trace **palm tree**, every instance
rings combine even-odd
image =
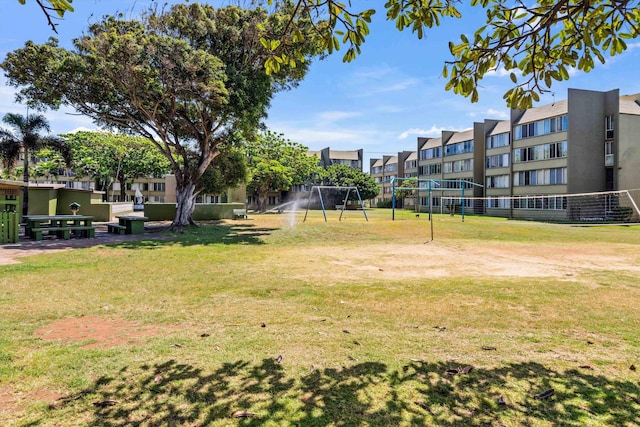
[[[23,116],[15,113],[8,113],[3,118],[3,122],[13,129],[11,130],[0,129],[0,156],[3,167],[10,170],[14,168],[19,158],[21,151],[24,155],[23,174],[23,182],[29,183],[29,160],[36,151],[45,148],[49,148],[58,152],[62,155],[66,163],[69,164],[71,159],[71,152],[64,140],[51,136],[41,136],[39,132],[43,131],[50,132],[49,124],[45,117],[39,114]],[[28,211],[28,187],[23,187],[23,204],[22,211],[23,215],[27,215]]]

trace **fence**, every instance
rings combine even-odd
[[[10,243],[14,243],[18,242],[19,230],[19,216],[17,202],[15,201],[0,201],[0,244]]]

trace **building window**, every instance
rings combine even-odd
[[[557,158],[563,158],[567,157],[568,146],[566,141],[517,149],[514,149],[514,163],[526,162],[540,160],[545,160]]]
[[[606,141],[605,144],[605,165],[606,167],[610,167],[614,166],[613,141]]]
[[[510,135],[507,131],[507,133],[505,133],[494,135],[489,136],[488,141],[487,148],[496,148],[506,146],[508,146],[510,142]]]
[[[427,175],[440,174],[441,172],[441,165],[442,164],[439,163],[435,164],[420,166],[419,169],[419,175]]]
[[[553,168],[551,169],[545,169],[525,171],[517,172],[513,174],[513,186],[530,186],[553,185],[561,185],[567,183],[567,168]]]
[[[443,167],[444,173],[448,173],[467,172],[473,170],[473,159],[465,159],[467,160],[462,160],[450,162],[443,163]]]
[[[614,116],[612,115],[607,115],[609,116],[605,116],[605,138],[608,139],[613,139],[614,137]]]
[[[516,126],[514,138],[516,140],[565,131],[568,129],[568,122],[567,115],[556,117]]]
[[[486,159],[486,167],[487,169],[507,167],[509,166],[509,160],[510,156],[507,152],[506,154],[504,154],[489,156]]]
[[[489,188],[509,188],[509,180],[510,176],[508,175],[499,175],[497,176],[488,176],[486,179],[486,187]]]
[[[157,182],[152,184],[152,191],[157,192],[164,192],[165,190],[165,183],[159,183]]]
[[[410,161],[405,161],[404,163],[404,167],[405,169],[409,169],[416,168],[417,166],[417,160],[412,160]]]
[[[392,163],[394,164],[388,164],[384,166],[384,172],[392,172],[397,170],[397,163]]]
[[[442,157],[442,151],[441,147],[436,147],[427,149],[420,151],[420,160],[426,160],[434,158],[438,158]]]
[[[448,156],[473,152],[474,145],[473,140],[465,141],[453,144],[447,145],[445,148],[445,156]]]
[[[381,174],[383,172],[383,168],[381,166],[377,166],[372,168],[372,174]]]
[[[567,198],[563,196],[523,196],[517,197],[513,200],[513,209],[529,209],[552,210],[565,210],[567,206]]]
[[[486,208],[503,209],[509,209],[511,206],[511,199],[510,199],[506,197],[488,197],[487,201],[486,202]]]

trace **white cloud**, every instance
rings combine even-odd
[[[316,116],[318,120],[324,123],[332,123],[338,121],[352,118],[361,116],[363,114],[359,112],[335,111],[328,111],[324,112],[319,112]]]
[[[421,136],[440,136],[441,132],[446,128],[438,127],[434,125],[429,129],[415,128],[411,128],[401,133],[398,137],[399,140],[403,140],[407,138],[412,135]]]
[[[421,81],[420,79],[412,78],[408,78],[398,81],[396,80],[392,81],[387,84],[369,85],[364,89],[354,92],[354,97],[366,97],[386,93],[403,91],[420,83]]]
[[[510,76],[511,72],[513,72],[517,74],[515,75],[520,75],[520,71],[518,70],[507,70],[503,67],[501,65],[501,67],[487,71],[484,76],[487,77],[505,77]]]
[[[504,110],[498,110],[490,108],[485,111],[479,112],[470,112],[468,115],[471,117],[479,117],[483,119],[487,118],[488,119],[509,119],[509,112]]]
[[[630,51],[640,47],[640,42],[635,42],[633,43],[628,43],[627,46],[627,51]]]
[[[378,80],[383,78],[396,71],[396,70],[386,65],[382,66],[362,69],[359,71],[355,71],[354,76],[358,79],[371,79]]]

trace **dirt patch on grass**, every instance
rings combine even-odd
[[[368,246],[365,251],[358,247],[334,247],[329,254],[325,248],[297,249],[296,256],[302,259],[319,259],[336,266],[335,275],[355,275],[376,278],[401,278],[421,277],[430,278],[456,276],[486,277],[561,277],[568,281],[583,271],[603,269],[636,273],[640,271],[640,267],[635,263],[635,251],[625,250],[625,245],[611,245],[611,253],[603,253],[601,247],[577,249],[566,245],[547,245],[543,247],[533,244],[489,242],[481,242],[474,244],[466,242],[431,242],[427,244],[414,245],[404,244],[381,244],[377,246]],[[308,271],[302,273],[308,275]]]
[[[143,339],[159,335],[167,329],[149,325],[142,326],[136,323],[122,319],[116,319],[86,316],[81,317],[60,319],[35,331],[34,334],[44,340],[58,340],[64,343],[78,342],[85,343],[82,347],[87,349],[96,348],[111,348],[122,345],[139,345]]]
[[[6,386],[0,388],[0,413],[15,413],[23,409],[23,402],[41,401],[46,403],[53,404],[58,400],[64,397],[65,395],[61,393],[53,391],[47,388],[42,388],[26,393],[20,392],[16,390],[10,385]]]

